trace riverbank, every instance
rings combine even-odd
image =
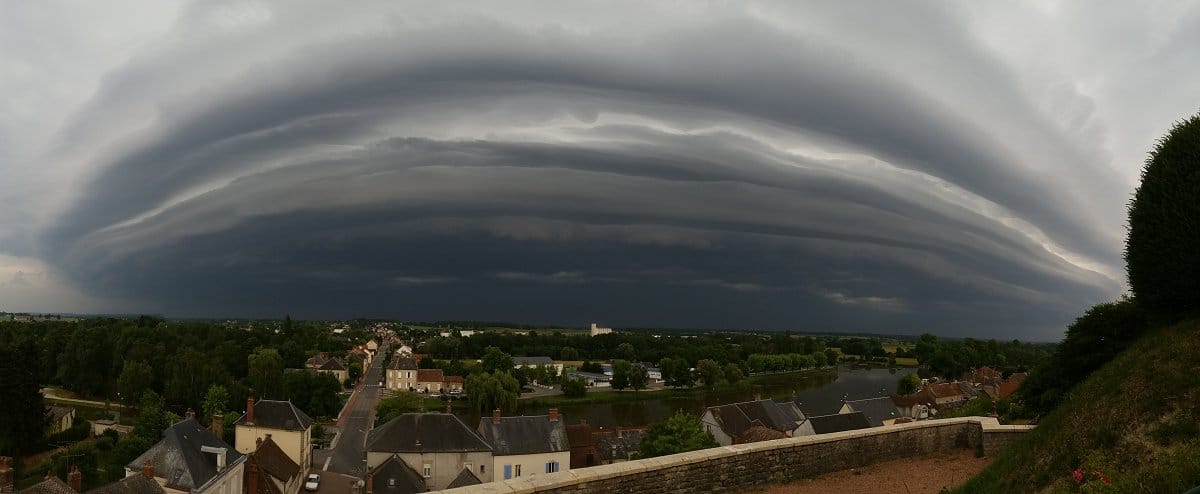
[[[582,405],[607,404],[677,398],[686,398],[711,394],[746,392],[752,390],[757,386],[784,378],[836,377],[838,373],[837,367],[830,367],[778,373],[761,374],[750,376],[734,384],[722,384],[711,389],[701,386],[689,388],[673,388],[651,389],[637,391],[629,390],[616,390],[609,388],[589,388],[584,397],[570,398],[563,395],[541,396],[520,399],[521,405],[531,407],[550,407]]]

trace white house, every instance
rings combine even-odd
[[[547,416],[526,416],[502,417],[499,410],[495,410],[490,418],[481,418],[478,430],[479,434],[492,448],[493,475],[498,480],[553,473],[570,469],[570,448],[565,427],[556,408],[551,408]]]
[[[612,333],[612,328],[599,327],[596,323],[592,323],[590,329],[590,336],[595,336],[603,334],[608,334]]]

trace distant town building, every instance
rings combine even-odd
[[[563,371],[563,363],[557,363],[547,356],[535,356],[531,357],[513,357],[514,368],[535,368],[540,366],[554,369],[555,376],[561,375]]]
[[[590,336],[595,336],[603,334],[612,334],[612,328],[599,327],[596,323],[592,323],[590,329]]]

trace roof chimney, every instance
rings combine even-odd
[[[495,424],[499,424],[501,421],[501,412],[499,408],[493,410],[492,415],[492,422]]]
[[[153,464],[149,458],[143,463],[143,475],[148,478],[153,479],[155,475],[155,472]]]
[[[218,410],[213,413],[211,422],[210,427],[213,433],[219,438],[224,440],[223,433],[223,425],[224,417],[222,412]]]
[[[256,444],[255,448],[256,450],[261,447],[263,440],[263,438],[261,437],[257,437],[255,443]]]
[[[0,493],[7,492],[11,492],[15,490],[14,485],[14,473],[12,467],[12,459],[9,457],[0,457]]]
[[[365,485],[366,490],[366,494],[373,494],[373,473],[374,472],[370,471],[367,473]]]
[[[257,462],[255,461],[246,462],[246,472],[247,488],[248,492],[245,494],[259,494],[258,484],[259,476]]]
[[[550,408],[549,411],[549,420],[553,422],[558,421],[559,418],[558,413],[558,409],[556,408]]]
[[[81,486],[81,482],[82,474],[77,465],[73,465],[67,477],[69,486],[76,492],[82,492]]]
[[[246,412],[246,424],[253,425],[254,421],[254,400],[252,395],[247,397]]]

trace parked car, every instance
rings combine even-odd
[[[304,486],[305,490],[310,491],[315,491],[318,489],[320,480],[320,474],[309,474],[306,479]]]

